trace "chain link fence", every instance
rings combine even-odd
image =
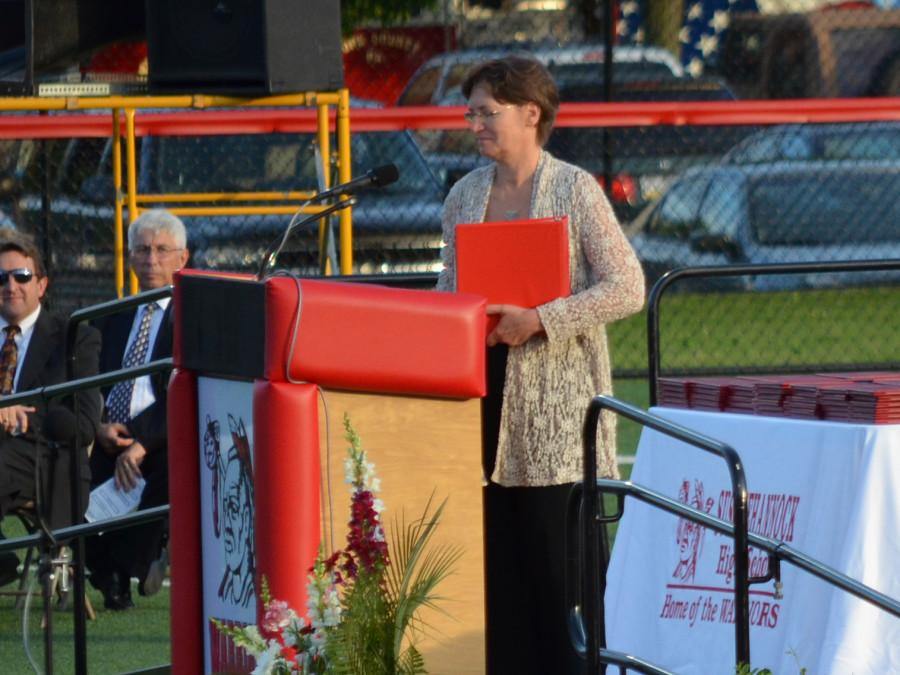
[[[744,98],[819,98],[894,95],[900,88],[900,11],[858,1],[827,9],[809,1],[597,2],[486,2],[444,2],[402,27],[367,26],[345,40],[346,76],[356,108],[377,105],[465,105],[458,86],[473,64],[499,54],[527,50],[552,68],[565,103],[613,102],[682,105],[742,106]],[[668,269],[687,265],[887,258],[900,258],[900,231],[895,197],[900,186],[900,125],[897,108],[888,110],[884,120],[818,124],[643,124],[637,116],[633,126],[558,126],[548,144],[550,153],[590,170],[603,185],[652,282]],[[672,295],[673,336],[662,361],[676,370],[753,369],[896,363],[896,339],[875,326],[893,324],[887,308],[897,307],[893,276],[854,275],[717,279]],[[51,265],[51,294],[60,309],[68,310],[114,297],[112,152],[109,138],[0,138],[0,224],[34,232]],[[354,125],[351,149],[354,176],[392,161],[400,170],[400,181],[382,190],[361,193],[353,214],[355,272],[370,274],[433,273],[439,269],[441,203],[452,182],[482,162],[468,131],[415,125],[415,131]],[[313,134],[148,135],[139,140],[139,193],[228,192],[314,190],[320,187]],[[186,216],[193,266],[228,271],[255,271],[266,247],[284,231],[289,215]],[[281,264],[304,274],[320,274],[325,258],[336,261],[336,237],[326,238],[322,256],[318,220],[298,229],[281,256]],[[611,327],[617,371],[635,376],[647,367],[642,316]],[[616,37],[611,87],[604,86],[604,10],[609,7]],[[796,326],[774,340],[767,328],[775,324]],[[865,339],[854,338],[853,327],[866,332]],[[807,322],[822,326],[820,335]]]

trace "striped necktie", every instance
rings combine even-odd
[[[18,349],[14,338],[21,332],[19,325],[9,325],[3,329],[7,335],[0,350],[0,395],[7,395],[13,392],[18,359]]]
[[[139,327],[134,339],[128,347],[122,365],[124,369],[142,365],[146,357],[149,346],[150,332],[154,310],[158,307],[156,303],[151,303],[144,306],[143,313]],[[134,386],[134,378],[116,383],[109,395],[107,402],[109,421],[125,423],[130,420],[131,402]]]

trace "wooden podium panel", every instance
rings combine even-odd
[[[335,548],[346,545],[346,526],[349,519],[350,491],[344,480],[344,463],[348,442],[344,439],[343,416],[347,413],[381,481],[381,496],[386,506],[383,516],[389,542],[391,525],[402,513],[408,521],[419,518],[432,491],[436,503],[449,498],[433,541],[461,546],[463,553],[452,575],[437,587],[439,611],[424,609],[419,616],[429,627],[429,635],[418,644],[430,673],[450,675],[485,672],[482,489],[480,399],[454,400],[341,392],[323,389],[319,404],[320,449],[322,465],[329,467]],[[323,494],[323,508],[327,509],[328,497]]]

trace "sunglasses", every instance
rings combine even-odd
[[[0,270],[0,286],[5,286],[11,276],[18,284],[25,284],[31,281],[35,274],[31,270],[24,268],[18,268],[11,270]]]

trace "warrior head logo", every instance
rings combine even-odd
[[[243,420],[228,414],[228,422],[232,445],[224,455],[221,451],[219,423],[208,417],[204,437],[204,455],[207,466],[212,471],[213,521],[215,537],[222,539],[225,569],[218,591],[219,598],[238,606],[248,606],[254,594],[255,555],[253,536],[253,481],[249,439]]]
[[[678,546],[678,563],[673,573],[673,578],[684,581],[693,581],[696,575],[697,563],[702,550],[704,537],[706,529],[698,523],[684,518],[679,518],[676,533],[676,542]],[[704,487],[702,481],[694,480],[693,496],[690,495],[690,484],[688,480],[684,480],[679,491],[679,501],[708,513],[712,509],[713,499],[704,500]]]

